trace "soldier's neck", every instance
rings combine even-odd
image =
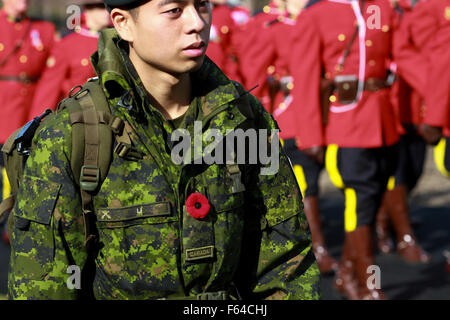
[[[177,118],[183,115],[188,109],[191,102],[191,81],[190,74],[186,73],[178,76],[173,75],[154,68],[150,66],[139,58],[134,52],[133,50],[130,50],[130,58],[145,88],[149,94],[151,103],[155,107],[169,120]]]

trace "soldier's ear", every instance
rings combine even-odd
[[[129,11],[117,8],[114,8],[110,13],[113,24],[116,30],[122,39],[128,42],[133,42],[133,32],[132,32],[134,24],[134,20],[132,16]]]

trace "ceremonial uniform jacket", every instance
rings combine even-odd
[[[260,175],[260,164],[239,166],[241,179],[230,181],[227,166],[219,164],[195,164],[196,158],[190,164],[176,165],[171,154],[170,136],[174,130],[159,111],[150,105],[148,96],[116,32],[109,29],[101,32],[98,51],[92,58],[113,115],[127,121],[133,130],[131,137],[134,148],[143,155],[143,160],[121,158],[115,152],[106,178],[94,199],[99,235],[99,251],[95,261],[94,295],[98,299],[172,299],[194,298],[204,292],[232,291],[235,286],[239,293],[235,298],[314,299],[319,298],[319,273],[311,247],[311,239],[298,185],[288,160],[282,150],[278,157],[280,169],[267,175]],[[12,214],[17,220],[11,234],[11,262],[9,278],[9,296],[15,299],[76,299],[80,293],[67,287],[68,267],[72,264],[84,269],[87,262],[79,193],[70,169],[71,131],[68,112],[62,112],[47,123],[34,139],[34,150],[28,159],[23,179]],[[224,135],[230,129],[250,127],[272,130],[276,128],[274,121],[253,96],[247,93],[241,96],[238,84],[231,81],[207,58],[201,68],[192,74],[195,97],[180,127],[186,129],[194,139],[195,120],[201,121],[202,129],[218,129]],[[193,193],[201,193],[207,198],[211,208],[206,218],[198,220],[188,214],[185,201]],[[133,99],[125,103],[123,96],[131,91]]]
[[[404,134],[405,132],[404,125],[412,125],[419,126],[423,121],[423,116],[425,107],[424,100],[416,90],[408,84],[406,80],[397,73],[396,79],[391,88],[391,102],[394,108],[397,120],[398,130],[399,134]]]
[[[391,64],[391,70],[396,77],[395,81],[391,88],[391,100],[398,122],[398,130],[400,134],[404,134],[405,132],[403,125],[411,125],[419,126],[422,122],[424,107],[424,103],[423,98],[418,91],[411,86],[398,71],[397,65],[394,60]],[[398,30],[395,35],[396,36],[394,52],[401,50],[404,42],[408,42],[410,37],[410,27],[413,22],[411,18],[412,15],[413,5],[410,0],[402,0],[397,2],[396,10],[395,10],[398,16],[399,25]],[[399,53],[400,57],[403,53]]]
[[[211,60],[231,79],[237,81],[241,81],[238,62],[236,56],[236,50],[233,44],[233,37],[240,32],[240,26],[248,22],[249,14],[241,7],[234,7],[227,5],[214,5],[212,13],[213,17],[210,34],[210,40],[207,51],[206,53]]]
[[[448,73],[450,65],[450,0],[443,0],[439,1],[433,0],[427,0],[418,11],[417,17],[422,19],[415,28],[417,32],[426,32],[424,28],[433,30],[432,37],[427,54],[429,58],[429,65],[425,93],[425,109],[424,122],[433,126],[442,127],[444,136],[450,137],[450,77]]]
[[[15,21],[9,18],[3,10],[0,10],[0,122],[0,144],[4,143],[11,133],[21,126],[25,124],[35,91],[37,81],[45,67],[47,59],[54,43],[55,33],[55,28],[51,23],[42,21],[37,21],[26,18],[20,21]],[[22,43],[20,47],[17,44]]]
[[[229,78],[236,81],[243,82],[243,77],[241,71],[242,67],[238,55],[238,48],[240,43],[246,41],[246,35],[244,31],[245,27],[250,20],[250,11],[246,7],[242,6],[232,6],[231,9],[231,16],[234,23],[234,27],[231,33],[230,40],[230,56],[229,63],[226,69]]]
[[[301,13],[297,18],[283,17],[278,24],[273,26],[272,30],[274,39],[273,46],[276,53],[274,65],[275,65],[275,78],[281,81],[284,81],[289,90],[292,90],[293,86],[293,79],[289,70],[292,51],[294,32],[296,32],[295,26],[297,22],[297,19],[301,19]],[[293,118],[280,116],[288,109],[295,105],[300,106],[293,101],[293,97],[290,92],[286,97],[284,92],[279,91],[275,97],[273,104],[273,115],[281,129],[280,136],[283,139],[293,138],[294,137],[287,135],[298,127],[298,125]]]
[[[214,5],[212,12],[212,22],[210,34],[210,41],[206,53],[211,60],[220,68],[225,72],[227,72],[225,68],[228,62],[229,56],[230,34],[233,23],[231,15],[231,8],[227,5]]]
[[[428,78],[428,87],[425,99],[426,106],[424,118],[424,123],[434,126],[443,128],[443,135],[450,138],[450,77],[446,74],[445,70],[448,70],[450,66],[450,47],[448,44],[449,38],[446,43],[443,43],[432,52],[436,58],[431,62]]]
[[[420,125],[423,120],[423,116],[425,107],[424,102],[424,88],[428,61],[426,56],[422,56],[421,50],[425,53],[429,38],[419,34],[413,34],[414,26],[416,22],[414,16],[414,10],[421,6],[420,3],[413,7],[410,1],[400,1],[398,4],[400,9],[398,30],[395,34],[394,48],[394,52],[397,80],[392,89],[393,104],[395,108],[400,122],[404,124],[409,124]]]
[[[76,85],[81,85],[90,78],[96,76],[90,62],[90,57],[97,49],[98,32],[91,32],[84,24],[80,27],[56,43],[49,58],[47,66],[38,84],[29,115],[29,120],[36,116],[40,115],[46,108],[54,109],[59,101]]]
[[[272,76],[276,73],[276,68],[274,64],[276,59],[276,51],[274,47],[274,34],[272,30],[278,23],[278,17],[285,15],[272,2],[268,6],[264,7],[263,11],[255,15],[251,19],[245,26],[242,34],[245,35],[242,39],[238,46],[238,58],[244,85],[248,90],[257,86],[252,92],[269,112],[271,112],[271,102],[267,80],[268,76]]]
[[[305,11],[297,23],[293,44],[290,67],[294,80],[293,97],[300,107],[290,108],[281,115],[285,117],[291,117],[298,125],[297,129],[284,134],[296,136],[301,148],[336,144],[341,147],[375,148],[396,143],[398,139],[393,109],[391,105],[388,88],[382,89],[372,92],[363,89],[363,84],[368,78],[385,79],[387,75],[386,61],[390,59],[392,48],[392,35],[396,25],[394,12],[388,0],[369,0],[364,2],[364,8],[360,9],[360,2],[353,0],[327,0],[316,4]],[[331,104],[328,116],[328,124],[324,126],[321,112],[319,91],[321,75],[333,79],[337,75],[352,75],[359,79],[359,84],[356,102],[342,105],[336,101]],[[361,27],[353,44],[342,70],[336,74],[338,66],[358,23]]]

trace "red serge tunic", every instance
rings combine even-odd
[[[25,124],[35,91],[36,85],[36,81],[40,76],[45,67],[47,59],[54,43],[55,35],[55,30],[54,25],[48,22],[31,20],[27,18],[17,22],[9,18],[3,10],[0,10],[0,113],[0,144],[5,143],[6,139],[17,129]],[[17,43],[22,40],[22,46],[17,50],[15,50]],[[18,81],[18,77],[25,79],[35,79],[32,81]]]
[[[424,122],[430,125],[442,127],[444,136],[450,137],[450,41],[450,0],[428,0],[427,7],[429,13],[438,26],[432,40],[430,42],[430,51],[429,56],[431,57],[427,81],[427,86],[425,92],[425,101],[426,107],[425,111]]]
[[[236,56],[237,54],[233,39],[235,37],[239,37],[241,27],[249,21],[249,12],[242,7],[232,7],[228,5],[218,5],[213,8],[212,14],[213,16],[210,34],[210,40],[207,51],[206,53],[211,60],[231,79],[242,83],[242,78],[240,74],[238,62]]]
[[[399,133],[404,135],[405,131],[402,125],[405,124],[413,124],[418,126],[422,123],[423,117],[424,105],[423,98],[418,91],[411,86],[398,71],[397,65],[394,60],[392,65],[397,78],[391,89],[391,101],[394,107],[398,122]],[[401,50],[402,42],[408,42],[410,37],[410,27],[413,21],[412,18],[413,6],[410,0],[400,0],[397,3],[401,11],[400,12],[396,10],[400,21],[398,31],[395,33],[398,41],[394,41],[394,44],[400,48],[394,48],[394,54],[397,49]],[[423,74],[422,78],[426,76]]]
[[[256,96],[269,113],[271,110],[271,104],[267,80],[268,76],[275,74],[275,69],[276,51],[274,39],[273,29],[277,24],[277,18],[285,13],[277,9],[273,3],[265,7],[263,12],[257,14],[246,24],[244,29],[241,34],[245,35],[237,46],[238,48],[238,58],[244,85],[248,91],[258,85],[251,93]]]
[[[48,108],[54,109],[60,100],[65,97],[74,86],[78,85],[82,85],[90,78],[96,75],[93,69],[90,60],[90,56],[97,50],[98,32],[94,33],[82,25],[80,29],[68,35],[55,44],[54,50],[52,50],[50,61],[38,84],[29,115],[29,119],[39,115]]]
[[[396,35],[396,47],[394,52],[400,74],[425,100],[425,107],[423,111],[423,121],[427,124],[444,128],[444,135],[450,136],[450,119],[449,110],[450,80],[448,71],[450,64],[450,58],[448,57],[450,50],[450,0],[428,0],[417,3],[407,20],[402,23],[400,32]]]
[[[373,92],[362,90],[361,81],[357,96],[357,102],[346,105],[331,103],[327,127],[322,126],[322,119],[319,94],[319,87],[322,70],[331,78],[334,73],[358,22],[361,26],[340,75],[354,75],[363,82],[369,78],[385,79],[387,61],[391,59],[392,43],[392,36],[396,26],[395,13],[388,0],[365,0],[364,8],[360,10],[360,2],[348,0],[336,1],[327,0],[316,4],[303,13],[295,28],[290,67],[294,80],[293,94],[296,105],[283,113],[282,117],[292,117],[292,121],[297,124],[297,128],[284,134],[297,138],[301,148],[334,144],[343,147],[373,148],[392,145],[398,141],[394,112],[390,100],[390,90],[386,88]]]

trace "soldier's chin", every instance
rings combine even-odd
[[[194,72],[200,69],[204,62],[204,56],[195,58],[192,58],[187,61],[186,60],[182,60],[177,63],[179,64],[173,65],[171,68],[163,69],[167,72],[175,76],[179,76],[188,73]]]
[[[202,67],[203,64],[205,59],[205,55],[203,54],[204,55],[194,58],[192,58],[192,66],[191,66],[189,71],[187,72],[194,72],[198,70]]]

